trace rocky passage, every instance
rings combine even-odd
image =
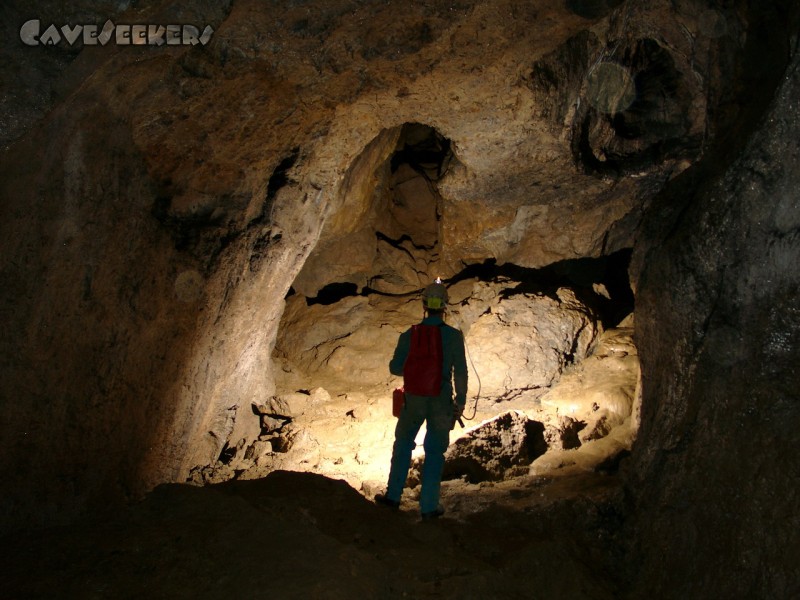
[[[450,286],[451,307],[447,319],[463,328],[469,356],[471,398],[467,407],[467,431],[456,428],[446,462],[445,478],[467,477],[468,481],[500,480],[508,476],[542,472],[578,463],[590,470],[598,463],[630,450],[638,421],[633,415],[640,403],[638,358],[633,340],[633,315],[604,332],[599,307],[609,299],[595,292],[607,275],[596,269],[596,283],[579,288],[518,282],[505,277],[462,279]],[[391,416],[391,390],[402,381],[388,374],[388,365],[399,333],[421,316],[418,295],[402,296],[351,295],[330,303],[309,302],[301,296],[289,297],[275,351],[278,393],[253,408],[260,416],[261,434],[254,443],[224,447],[216,463],[193,470],[189,479],[197,484],[263,477],[273,470],[307,471],[343,479],[370,498],[385,483],[393,439],[394,420]],[[418,437],[420,453],[424,427]],[[580,450],[585,443],[594,451]],[[590,304],[577,300],[582,294]]]

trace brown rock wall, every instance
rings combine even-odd
[[[3,527],[32,520],[48,521],[110,498],[132,496],[158,482],[184,479],[192,468],[212,463],[226,447],[242,447],[256,438],[259,420],[250,405],[274,394],[272,355],[286,296],[309,255],[338,256],[352,232],[366,249],[371,231],[362,216],[382,183],[393,130],[405,123],[426,123],[451,141],[454,161],[436,189],[441,196],[440,263],[443,277],[489,258],[533,267],[646,243],[656,228],[635,229],[657,190],[717,141],[746,137],[764,103],[747,101],[752,90],[775,84],[777,68],[759,68],[759,61],[787,55],[780,18],[752,31],[758,10],[740,2],[734,10],[710,14],[700,2],[626,3],[595,14],[577,2],[441,2],[399,5],[350,2],[273,5],[247,0],[231,4],[165,3],[130,7],[135,20],[198,20],[214,24],[215,36],[206,48],[93,48],[68,61],[30,59],[33,80],[13,90],[36,90],[33,104],[24,92],[3,101],[11,121],[0,163],[2,288],[2,429],[8,436],[0,465],[3,482]],[[620,61],[651,82],[675,85],[677,104],[640,106],[620,122],[587,103],[587,77],[593,64],[604,58]],[[664,418],[670,426],[644,449],[643,469],[649,469],[655,447],[671,447],[686,424],[685,405],[653,393],[642,423]],[[320,260],[296,284],[307,297],[343,275],[374,276],[366,264]],[[659,338],[654,315],[667,302],[648,279],[651,311],[643,330],[653,358],[673,343]],[[686,363],[667,360],[675,369],[650,383],[666,397],[682,398],[691,385],[679,375]],[[793,244],[791,226],[775,238],[766,255],[778,274],[792,267],[774,247]],[[704,321],[692,314],[674,320],[678,350],[688,353],[693,346],[685,333]],[[753,321],[779,333],[786,315],[754,312]],[[783,337],[766,337],[759,359],[773,356]],[[57,77],[54,99],[42,100],[42,81]],[[2,52],[11,58],[23,52],[12,36]],[[654,253],[653,273],[673,274]],[[704,248],[685,258],[705,265]],[[663,65],[668,78],[654,77],[653,66]],[[690,475],[675,466],[675,485]],[[41,18],[62,19],[62,8]],[[670,498],[653,495],[653,506]],[[746,195],[745,181],[733,192]],[[50,10],[51,2],[29,7]]]
[[[800,174],[797,101],[800,91],[799,60],[796,54],[759,132],[752,138],[741,157],[710,179],[684,178],[658,201],[648,221],[658,242],[643,246],[638,281],[636,337],[642,363],[642,422],[629,479],[636,496],[635,517],[629,525],[638,562],[634,595],[658,590],[661,597],[791,597],[797,590],[798,578],[793,556],[800,547],[798,508],[796,433],[798,422],[797,374],[800,315],[797,307],[800,209],[795,191]],[[680,214],[670,214],[669,202],[683,206]],[[712,172],[719,164],[702,165]]]

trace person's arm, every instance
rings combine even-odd
[[[453,373],[455,393],[455,401],[458,406],[462,408],[466,405],[468,385],[468,373],[463,336],[461,331],[456,330],[457,335],[455,336],[457,341],[454,348],[453,365]]]
[[[403,370],[410,348],[410,329],[400,335],[392,358],[389,364],[389,369],[392,374],[398,376],[403,376]]]

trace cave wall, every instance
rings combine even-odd
[[[212,462],[226,444],[234,447],[257,434],[258,420],[250,405],[274,393],[271,355],[286,294],[311,252],[331,249],[337,230],[348,231],[365,211],[375,183],[370,179],[392,146],[392,132],[403,123],[420,122],[451,139],[455,161],[438,188],[443,200],[442,256],[450,271],[490,258],[532,267],[584,256],[600,256],[635,244],[639,222],[653,195],[700,156],[738,114],[737,61],[749,38],[748,3],[709,13],[704,3],[460,2],[392,5],[345,1],[321,4],[289,2],[266,10],[263,3],[245,0],[232,3],[138,3],[112,15],[132,21],[209,23],[216,31],[208,47],[94,48],[54,55],[57,49],[20,47],[13,26],[2,51],[12,62],[23,56],[33,79],[14,83],[20,72],[6,68],[1,74],[19,94],[4,99],[3,148],[0,164],[2,315],[8,331],[1,341],[0,415],[5,444],[0,460],[3,484],[1,529],[55,521],[113,500],[130,499],[158,482],[184,480],[191,468]],[[624,122],[614,122],[589,100],[610,95],[587,84],[589,69],[605,59],[623,62],[647,81],[661,81],[678,91],[675,106],[631,105]],[[49,2],[5,4],[9,24],[35,16],[58,23],[69,18]],[[317,291],[332,275],[321,269],[302,280],[305,293]],[[32,104],[24,89],[45,97]]]
[[[797,443],[800,421],[800,309],[797,302],[800,289],[800,117],[797,109],[800,96],[800,57],[794,36],[786,50],[794,56],[768,111],[755,125],[758,129],[740,156],[729,165],[717,155],[676,180],[654,204],[645,226],[649,240],[638,247],[634,262],[638,281],[636,335],[642,366],[643,396],[642,422],[629,475],[635,509],[627,530],[634,545],[631,578],[638,582],[631,597],[653,594],[661,598],[790,598],[800,591],[795,555],[800,551],[800,497]]]

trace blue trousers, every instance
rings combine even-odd
[[[449,443],[449,435],[453,422],[453,411],[451,399],[441,397],[421,397],[407,394],[405,404],[396,425],[391,467],[386,494],[388,498],[396,501],[400,500],[410,466],[412,452],[416,445],[415,438],[423,423],[426,422],[426,435],[424,441],[425,458],[421,478],[420,509],[422,513],[435,511],[439,503],[441,477],[444,464],[444,455]]]

